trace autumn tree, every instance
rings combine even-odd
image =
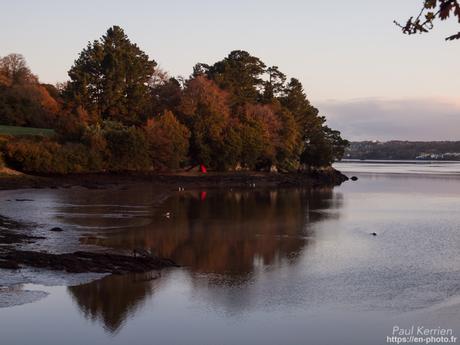
[[[404,34],[410,35],[418,33],[426,33],[433,29],[434,23],[437,19],[446,20],[452,17],[460,24],[460,2],[457,0],[424,0],[422,8],[416,17],[410,17],[408,21],[404,24],[400,24],[395,20],[395,24],[399,26]],[[446,38],[446,40],[453,40],[460,39],[460,32],[459,32]]]
[[[300,163],[300,156],[304,149],[304,143],[301,130],[295,118],[294,114],[287,109],[276,104],[276,110],[279,120],[282,124],[278,134],[280,140],[276,155],[276,164],[278,168],[283,171],[293,171],[298,170]]]
[[[148,84],[154,72],[156,62],[148,57],[136,44],[131,42],[123,30],[117,26],[112,26],[101,39],[88,43],[87,47],[82,51],[69,72],[70,81],[68,85],[67,94],[71,99],[75,100],[90,112],[94,112],[103,119],[120,121],[126,124],[139,124],[148,117],[146,113],[150,102],[150,92]]]
[[[183,125],[179,122],[171,111],[165,111],[162,115],[153,119],[149,119],[145,127],[146,137],[149,147],[149,152],[153,166],[156,169],[162,170],[169,169],[177,169],[185,162],[188,153],[189,145],[190,131]]]
[[[0,59],[0,84],[3,84],[9,86],[13,84],[38,83],[38,78],[34,75],[32,73],[27,65],[25,58],[21,54],[17,54],[13,53],[6,56]]]
[[[54,127],[60,109],[60,105],[55,88],[52,85],[40,84],[38,79],[30,70],[23,56],[19,54],[11,54],[0,59],[0,123],[6,125],[12,125],[38,127]]]
[[[283,125],[274,110],[269,105],[257,104],[246,104],[244,108],[244,113],[241,119],[243,130],[245,136],[243,142],[243,151],[242,164],[251,169],[257,168],[269,168],[277,163],[276,160],[277,150],[280,145],[280,137],[279,132]]]
[[[227,131],[230,123],[229,95],[218,87],[213,81],[208,79],[204,76],[199,76],[188,81],[183,95],[180,108],[182,120],[188,127],[192,134],[190,152],[195,163],[204,164],[211,167],[222,170],[227,164],[223,154],[226,144]]]
[[[203,164],[215,170],[231,170],[239,167],[250,170],[268,170],[275,166],[281,171],[294,171],[303,165],[310,167],[330,165],[333,161],[341,158],[348,142],[342,139],[340,133],[329,128],[317,109],[311,105],[299,80],[292,78],[286,84],[286,75],[276,66],[268,67],[258,58],[240,50],[234,51],[222,60],[211,65],[196,64],[191,78],[186,81],[172,77],[162,70],[126,36],[121,28],[113,26],[101,39],[88,44],[69,71],[70,81],[57,87],[40,83],[30,71],[23,57],[15,54],[0,59],[0,124],[55,128],[57,135],[43,142],[27,139],[9,145],[5,156],[7,160],[26,171],[68,173],[66,172],[177,169],[186,163]]]

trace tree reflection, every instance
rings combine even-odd
[[[152,272],[154,273],[126,275],[112,275],[88,284],[68,287],[68,291],[87,319],[94,321],[98,320],[102,321],[106,329],[112,333],[116,333],[121,327],[130,314],[135,313],[138,309],[142,307],[148,297],[153,295],[155,291],[161,283],[159,272]]]
[[[280,189],[271,190],[209,191],[204,195],[202,191],[179,193],[166,200],[152,217],[149,225],[141,226],[110,234],[102,243],[110,247],[120,249],[146,248],[160,256],[171,258],[186,268],[191,273],[209,274],[209,283],[215,285],[235,284],[243,287],[258,270],[268,267],[275,269],[284,265],[294,266],[301,253],[307,249],[314,236],[315,223],[337,216],[337,209],[341,207],[342,201],[340,194],[334,194],[331,189],[314,190],[304,189]],[[101,319],[111,332],[116,331],[130,313],[134,313],[148,296],[153,294],[161,279],[147,282],[133,282],[133,276],[113,276],[90,284],[69,288],[70,293],[88,318]],[[171,213],[170,219],[163,216],[166,211]]]

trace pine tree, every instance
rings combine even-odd
[[[147,116],[147,111],[150,99],[148,83],[154,71],[156,62],[148,57],[136,44],[132,43],[122,29],[113,25],[101,39],[88,44],[81,53],[68,73],[71,80],[68,85],[67,94],[71,99],[75,100],[89,111],[97,114],[100,118],[120,121],[126,124],[137,124],[143,121]]]
[[[220,61],[209,67],[205,65],[200,64],[195,67],[195,73],[200,71],[206,71],[208,77],[216,82],[218,86],[228,91],[232,94],[233,103],[240,104],[244,102],[256,102],[260,97],[260,90],[263,86],[264,82],[262,76],[265,71],[265,64],[258,58],[251,55],[245,51],[236,50],[231,52],[227,57]]]

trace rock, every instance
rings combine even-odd
[[[48,231],[55,232],[60,232],[65,231],[61,228],[59,227],[54,227]]]
[[[20,268],[20,267],[17,262],[8,260],[0,260],[0,269],[7,269],[16,270]]]
[[[370,234],[373,236],[377,236],[377,234],[378,233],[374,232]]]
[[[357,181],[358,179],[358,177],[354,176],[353,175],[350,179],[353,181]]]
[[[133,250],[133,255],[134,257],[138,256],[145,257],[151,257],[151,258],[155,257],[152,253],[147,250],[146,250],[142,248],[136,248],[134,249]]]

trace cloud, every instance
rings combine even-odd
[[[318,106],[322,115],[326,115],[328,126],[341,131],[344,137],[350,140],[418,140],[428,141],[433,140],[460,140],[460,103],[450,100],[422,98],[422,99],[387,100],[381,99],[359,99],[347,101],[332,100],[320,102]]]

